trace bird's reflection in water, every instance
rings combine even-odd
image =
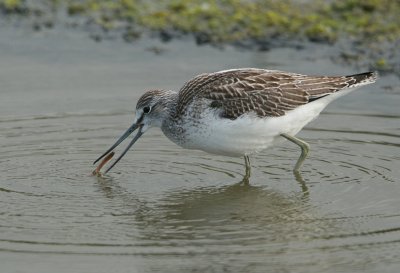
[[[300,172],[298,171],[294,171],[293,174],[295,179],[300,186],[303,194],[304,199],[309,197],[309,190],[307,186],[306,182],[303,178]]]
[[[115,215],[119,216],[118,211],[122,211],[121,216],[131,216],[131,223],[140,234],[138,239],[164,244],[178,241],[187,245],[195,242],[192,240],[212,240],[221,244],[225,241],[239,240],[243,244],[247,244],[251,241],[258,243],[262,241],[275,242],[286,242],[295,238],[314,237],[325,230],[334,228],[331,222],[327,222],[317,216],[316,209],[309,204],[308,198],[304,198],[304,194],[300,195],[294,194],[286,194],[264,187],[243,183],[219,187],[202,187],[183,189],[166,192],[160,199],[130,192],[119,186],[117,181],[101,178],[98,183],[107,198],[111,198],[119,204],[113,206],[116,210]]]
[[[150,232],[146,232],[166,235],[171,238],[211,238],[215,239],[232,238],[238,239],[242,237],[246,238],[260,235],[264,237],[266,233],[276,232],[278,237],[285,229],[293,229],[288,225],[311,218],[310,210],[305,201],[294,196],[289,197],[277,192],[261,187],[257,187],[243,183],[218,188],[208,187],[172,192],[165,197],[158,208],[160,213],[155,221],[162,225]],[[160,227],[167,232],[160,232]],[[297,225],[294,229],[299,230]]]

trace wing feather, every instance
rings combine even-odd
[[[311,76],[274,70],[254,69],[236,69],[200,75],[191,80],[184,85],[179,92],[179,97],[177,113],[180,114],[184,113],[189,105],[196,99],[209,99],[217,107],[221,109],[221,116],[225,118],[234,119],[248,112],[253,112],[260,117],[275,117],[284,115],[287,112],[317,99],[357,84],[363,84],[363,81],[371,80],[366,73],[353,76]],[[370,77],[374,75],[370,73]]]

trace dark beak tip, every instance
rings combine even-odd
[[[143,134],[144,133],[140,130],[139,131],[136,135],[131,141],[122,153],[113,163],[105,172],[104,174],[106,174],[120,161],[132,146]],[[142,126],[139,126],[140,129],[141,129]]]
[[[105,156],[111,152],[112,152],[114,148],[115,148],[125,139],[133,132],[139,127],[141,127],[137,124],[133,124],[113,145],[104,153],[98,158],[93,162],[93,166],[95,164]]]

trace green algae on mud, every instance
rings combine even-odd
[[[48,14],[52,14],[54,19],[57,10],[61,10],[71,18],[77,17],[87,19],[87,24],[99,27],[102,32],[91,35],[97,40],[101,40],[102,36],[113,32],[120,33],[127,42],[131,42],[140,37],[142,33],[150,31],[158,33],[163,40],[167,40],[184,35],[193,35],[198,44],[212,44],[216,45],[231,44],[246,48],[268,49],[272,47],[289,45],[294,41],[308,41],[334,44],[343,39],[351,42],[350,49],[345,49],[346,52],[339,57],[357,54],[356,58],[341,58],[344,61],[384,71],[394,71],[399,66],[396,49],[400,39],[400,1],[354,0],[332,1],[311,0],[305,1],[283,0],[284,1],[266,0],[262,1],[224,0],[201,1],[197,0],[169,0],[156,2],[139,0],[43,0],[38,1],[22,0],[0,0],[0,9],[6,14],[21,14],[26,16],[47,17],[45,26],[49,26]]]

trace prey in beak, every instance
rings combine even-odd
[[[143,127],[143,124],[138,123],[134,123],[114,144],[104,153],[98,158],[95,160],[93,164],[95,164],[100,160],[111,152],[129,136],[136,130],[138,129],[138,132],[128,145],[123,152],[113,163],[105,172],[104,174],[108,173],[121,159],[133,145],[143,134],[144,132],[142,131]]]

